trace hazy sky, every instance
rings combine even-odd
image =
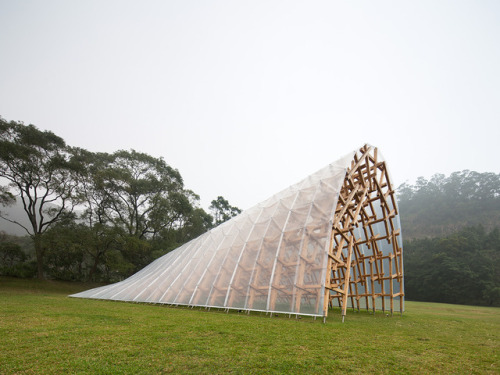
[[[206,1],[0,0],[0,115],[8,120],[18,120],[58,134],[69,144],[94,151],[139,150],[164,159],[183,174],[186,186],[200,195],[205,209],[216,196],[221,195],[244,210],[366,143],[377,145],[387,160],[396,185],[416,177],[467,169],[499,173],[500,107],[500,1]]]

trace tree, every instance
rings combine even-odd
[[[42,240],[42,246],[44,250],[45,260],[44,268],[48,277],[62,280],[77,281],[81,281],[85,279],[87,264],[85,250],[89,245],[85,226],[76,224],[73,220],[62,221],[57,223],[44,233]]]
[[[452,233],[466,226],[481,224],[488,230],[497,226],[500,219],[500,174],[488,173],[481,173],[465,170],[460,172],[454,172],[447,177],[442,174],[434,174],[429,181],[421,177],[417,179],[415,185],[403,184],[397,190],[403,233],[405,238],[421,238],[427,236],[440,236]]]
[[[7,215],[0,213],[1,217],[22,227],[30,235],[34,242],[37,264],[38,278],[43,279],[43,262],[44,250],[42,246],[42,236],[51,226],[71,214],[77,201],[74,196],[74,192],[76,184],[73,174],[78,167],[71,158],[71,151],[62,138],[49,131],[41,131],[33,125],[25,125],[14,121],[8,122],[0,117],[0,176],[8,181],[8,185],[3,187],[20,199],[30,224],[26,226],[17,221],[10,219]]]
[[[42,242],[46,257],[45,270],[49,276],[56,279],[86,281],[109,281],[108,269],[116,266],[117,258],[114,253],[120,252],[123,242],[121,234],[116,233],[116,228],[97,223],[90,227],[83,223],[78,223],[72,219],[67,221],[60,222],[53,226],[44,234]],[[129,261],[125,268],[132,270],[134,267]],[[112,265],[107,261],[114,260]]]
[[[107,219],[123,229],[130,236],[144,239],[153,236],[166,227],[175,223],[182,214],[183,207],[188,205],[180,173],[171,167],[161,158],[154,158],[148,154],[132,151],[118,151],[108,157],[107,168],[94,171],[95,190],[101,195],[102,213]]]
[[[73,157],[75,162],[81,166],[78,170],[76,177],[78,183],[76,189],[76,193],[80,202],[84,205],[85,209],[80,218],[84,219],[91,228],[97,224],[106,225],[110,220],[107,209],[111,204],[108,192],[103,189],[100,177],[106,170],[109,164],[112,160],[111,155],[104,153],[95,153],[79,148],[73,148]]]
[[[116,240],[112,247],[100,245],[93,250],[93,260],[105,259],[107,250],[119,249],[125,262],[132,265],[132,271],[141,268],[166,251],[176,247],[190,237],[190,232],[201,231],[199,220],[194,220],[200,215],[198,207],[199,197],[191,191],[183,188],[183,183],[180,173],[171,167],[161,158],[157,158],[135,151],[119,151],[112,154],[94,154],[84,150],[78,150],[78,158],[85,167],[81,172],[78,190],[87,208],[82,216],[95,234],[95,239],[90,243],[98,243],[103,234],[110,240],[113,234]]]
[[[219,225],[224,222],[241,213],[241,209],[237,207],[230,205],[228,201],[221,196],[218,196],[217,199],[212,201],[209,208],[212,213],[215,220],[215,226]]]
[[[36,273],[36,265],[31,256],[33,244],[30,238],[26,236],[24,237],[13,236],[0,231],[0,275],[28,278],[33,277]]]
[[[181,232],[181,236],[179,242],[183,243],[193,239],[210,230],[213,224],[213,217],[201,208],[198,207],[193,209],[191,213],[184,224]]]
[[[412,300],[481,305],[500,306],[500,280],[499,276],[500,260],[499,230],[495,229],[488,234],[481,225],[476,227],[465,227],[460,231],[447,236],[428,239],[417,239],[404,242],[405,260],[405,295]]]
[[[15,243],[11,242],[4,241],[0,241],[0,269],[5,268],[12,268],[17,263],[25,261],[27,257],[25,253],[22,251],[21,246]]]
[[[212,227],[213,217],[199,207],[199,196],[184,188],[181,174],[160,158],[156,158],[142,152],[121,150],[111,154],[90,152],[80,148],[69,147],[63,139],[49,131],[41,131],[34,126],[12,121],[8,122],[0,117],[0,182],[7,181],[0,188],[0,208],[19,200],[28,218],[28,225],[0,210],[0,218],[16,224],[23,228],[33,241],[38,277],[43,279],[45,272],[52,277],[83,280],[118,279],[145,265],[158,256],[196,237]],[[241,211],[220,197],[214,202],[219,224]],[[77,222],[76,207],[83,210]]]

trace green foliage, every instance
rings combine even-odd
[[[19,267],[30,264],[36,258],[38,276],[66,280],[118,281],[142,268],[156,258],[209,230],[212,226],[212,217],[199,207],[199,197],[193,192],[184,188],[181,174],[163,160],[134,150],[126,151],[122,150],[112,153],[96,153],[66,145],[63,139],[50,132],[41,131],[34,126],[5,120],[0,117],[0,177],[4,177],[9,185],[0,186],[0,205],[6,206],[12,203],[15,195],[22,201],[30,226],[17,222],[31,237],[35,249],[34,256],[5,267],[1,273],[20,275]],[[72,212],[76,205],[83,211],[79,218]],[[14,222],[4,213],[0,210],[0,218]]]
[[[500,306],[499,246],[500,240],[498,228],[500,224],[500,174],[466,171],[456,172],[447,177],[441,174],[436,174],[429,180],[418,178],[415,185],[403,184],[398,189],[398,197],[402,230],[404,240],[405,289],[406,297],[413,300]]]
[[[198,207],[192,210],[187,218],[181,231],[179,231],[180,236],[179,239],[179,243],[184,243],[197,237],[204,233],[212,227],[213,217],[200,208]]]
[[[83,278],[85,259],[85,253],[84,249],[85,243],[85,229],[72,222],[54,225],[44,236],[42,244],[46,256],[45,271],[50,278],[65,280],[82,280]]]
[[[237,207],[231,206],[228,201],[221,196],[218,196],[217,199],[212,201],[209,208],[213,215],[215,220],[215,226],[219,225],[224,222],[227,221],[233,217],[238,215],[242,211]]]
[[[404,242],[405,282],[405,289],[406,297],[412,300],[494,306],[500,306],[500,296],[499,292],[500,282],[500,231],[496,229],[488,233],[481,227],[467,227],[452,235],[430,239],[416,239]]]
[[[30,255],[31,255],[30,241],[26,242],[26,238],[10,236],[0,231],[0,275],[20,277],[33,277],[36,273],[36,264]]]
[[[24,228],[29,235],[34,235],[43,233],[52,225],[65,217],[74,208],[73,195],[76,185],[72,175],[75,171],[71,162],[71,154],[63,139],[48,131],[41,131],[33,125],[26,126],[23,124],[12,121],[8,122],[0,117],[0,176],[9,182],[7,187],[2,187],[3,194],[14,192],[20,198],[31,225],[25,228],[21,223],[15,222]],[[7,216],[3,219],[10,220]]]
[[[408,239],[448,235],[466,226],[482,225],[488,230],[500,225],[500,174],[488,173],[481,173],[465,170],[461,172],[455,172],[447,177],[441,174],[435,174],[429,181],[422,177],[418,178],[415,185],[403,184],[397,189],[399,209],[404,238]]]
[[[129,263],[134,267],[131,271],[136,272],[143,268],[154,260],[152,253],[151,245],[148,241],[132,236],[126,236],[121,239],[121,252],[125,260]]]
[[[26,260],[26,254],[24,253],[19,245],[11,242],[2,242],[0,245],[0,264],[5,267],[13,266],[16,262],[22,262]]]
[[[161,230],[165,228],[174,226],[183,214],[191,208],[189,199],[183,189],[183,182],[179,172],[167,165],[162,158],[155,158],[147,154],[134,151],[125,151],[121,150],[107,156],[107,167],[94,174],[96,188],[103,196],[106,201],[104,212],[108,219],[125,230],[130,235],[141,239],[153,236]]]
[[[74,178],[75,166],[71,161],[71,153],[63,139],[48,131],[41,131],[33,125],[25,125],[14,121],[8,122],[0,117],[0,177],[8,182],[7,186],[2,187],[0,203],[4,205],[10,201],[7,195],[12,193],[20,199],[30,223],[27,227],[19,222],[11,219],[0,211],[0,217],[16,224],[23,228],[34,240],[39,278],[43,278],[43,264],[44,252],[41,246],[41,237],[50,227],[59,221],[65,219],[73,210],[76,201],[74,194],[76,183]]]
[[[202,309],[175,308],[138,304],[70,298],[66,296],[97,285],[0,278],[0,374],[59,374],[66,373],[93,374],[238,373],[315,374],[338,373],[371,374],[498,374],[500,367],[500,316],[498,308],[477,307],[429,303],[407,302],[405,314],[387,318],[383,313],[349,312],[343,325],[338,311],[331,311],[326,324],[309,317],[293,318],[281,314],[270,318],[264,314],[227,313],[213,309],[209,312]]]
[[[0,275],[23,277],[32,277],[35,272],[35,268],[33,262],[28,262],[28,257],[22,250],[21,246],[19,244],[11,242],[5,242],[3,240],[0,244]]]

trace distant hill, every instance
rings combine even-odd
[[[481,225],[488,231],[500,226],[500,174],[490,173],[481,173],[466,170],[459,172],[455,172],[447,177],[441,174],[436,174],[429,180],[419,177],[414,185],[402,184],[397,190],[403,239],[427,238],[446,236],[456,232],[466,227]]]
[[[404,184],[399,187],[398,194],[401,224],[404,242],[405,296],[410,300],[494,306],[500,306],[500,221],[500,174],[466,171],[452,173],[450,176],[434,175],[429,181],[419,177],[415,185]]]

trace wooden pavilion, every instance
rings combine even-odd
[[[343,321],[348,308],[404,312],[404,298],[402,241],[396,197],[385,162],[376,147],[364,146],[217,227],[156,260],[142,270],[121,282],[76,294],[71,297],[91,298],[205,307],[297,315],[307,315],[326,318],[331,309],[340,308]]]

